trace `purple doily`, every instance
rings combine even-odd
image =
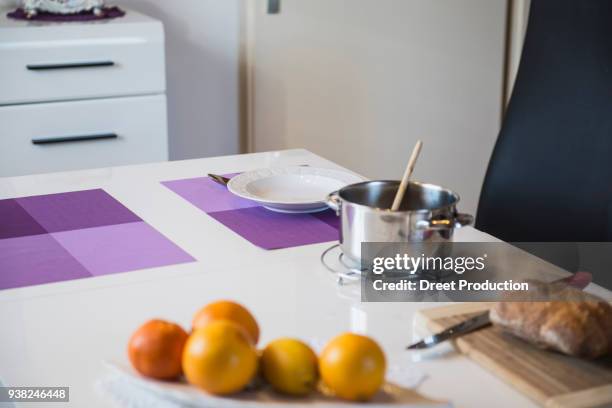
[[[105,19],[110,19],[124,16],[126,12],[115,6],[111,7],[103,7],[103,15],[99,16],[95,15],[92,11],[83,11],[72,14],[60,14],[45,12],[39,12],[33,17],[28,19],[26,14],[23,9],[19,8],[11,12],[7,13],[7,17],[15,19],[31,21],[52,21],[59,22],[82,21],[100,20]]]

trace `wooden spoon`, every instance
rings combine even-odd
[[[397,211],[399,208],[402,201],[410,179],[423,144],[421,140],[418,140],[412,151],[411,155],[406,168],[402,179],[391,208],[392,211]]]

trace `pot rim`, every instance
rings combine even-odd
[[[409,184],[414,184],[423,187],[444,192],[454,197],[455,201],[450,204],[434,208],[426,209],[411,210],[393,211],[389,208],[372,207],[347,200],[341,196],[343,191],[351,187],[372,183],[395,183],[399,184],[400,180],[370,180],[348,185],[338,190],[337,193],[338,197],[344,202],[348,203],[355,206],[366,208],[372,211],[388,214],[398,215],[431,213],[429,212],[445,209],[455,209],[460,200],[459,194],[449,189],[433,184],[414,181],[410,181]]]

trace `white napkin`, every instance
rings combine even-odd
[[[123,408],[177,408],[188,407],[183,403],[175,402],[164,397],[142,388],[125,380],[122,375],[112,374],[107,377],[99,381],[96,385],[97,390],[113,402],[115,406]]]
[[[184,383],[161,382],[146,379],[134,373],[132,368],[127,365],[118,363],[106,363],[110,371],[109,376],[97,383],[97,389],[103,393],[119,407],[128,408],[142,408],[146,407],[161,408],[195,407],[204,408],[260,408],[272,406],[279,408],[293,408],[299,405],[311,405],[321,408],[362,408],[365,404],[345,402],[314,395],[301,403],[289,398],[281,398],[272,392],[264,390],[249,396],[241,396],[228,398],[218,397],[203,393]],[[448,408],[450,404],[433,402],[415,394],[406,394],[402,391],[401,401],[407,401],[391,403],[376,399],[367,404],[369,408]],[[401,374],[398,378],[411,378]]]

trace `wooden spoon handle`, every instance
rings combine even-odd
[[[414,147],[409,160],[402,179],[391,208],[392,211],[397,211],[399,208],[402,201],[410,179],[412,173],[421,150],[423,143],[419,139]]]

